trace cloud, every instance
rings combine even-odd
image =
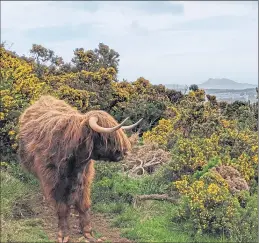
[[[221,76],[243,82],[257,82],[258,76],[257,66],[258,62],[258,2],[196,2],[192,1],[138,2],[110,2],[106,1],[80,2],[5,2],[0,3],[2,8],[1,15],[2,39],[14,43],[13,48],[18,54],[27,54],[33,43],[41,44],[53,50],[67,61],[71,60],[75,48],[82,47],[89,49],[96,48],[101,41],[120,53],[120,67],[119,77],[133,80],[141,76],[148,78],[154,83],[189,83],[200,82],[214,76]]]
[[[238,2],[224,1],[183,1],[182,3],[184,6],[185,19],[186,21],[190,20],[206,18],[206,17],[223,16],[246,16],[252,13],[256,14],[258,6],[258,3],[256,8],[255,9],[253,3],[251,6],[251,2],[248,1],[244,2],[236,3]]]
[[[47,42],[65,41],[73,39],[77,39],[88,38],[95,34],[98,30],[98,24],[78,24],[80,25],[66,26],[61,26],[63,27],[56,26],[48,27],[33,29],[29,29],[25,31],[24,30],[24,35],[26,38],[33,39],[35,42],[40,43],[43,39]]]
[[[95,13],[90,11],[86,11],[83,9],[78,8],[73,11],[66,5],[63,6],[61,2],[4,2],[2,4],[2,28],[6,29],[19,30],[25,30],[43,28],[47,27],[64,26],[68,25],[72,26],[85,23],[90,23],[94,22],[94,17]]]
[[[191,31],[195,30],[212,31],[210,30],[216,31],[221,30],[219,31],[233,29],[249,28],[251,27],[251,23],[253,24],[252,20],[248,18],[243,18],[239,16],[214,16],[212,17],[208,17],[201,19],[197,19],[176,24],[172,24],[172,27],[164,30],[183,30],[181,31],[191,30]]]
[[[160,2],[156,1],[149,1],[151,2],[143,1],[121,1],[123,2],[118,2],[116,3],[116,7],[123,9],[139,12],[143,14],[154,15],[160,14],[179,15],[183,15],[184,11],[184,6],[181,2],[177,2],[161,1]],[[108,1],[109,5],[114,6],[114,2],[109,2]]]

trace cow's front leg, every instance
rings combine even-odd
[[[59,203],[58,205],[57,203],[57,207],[58,225],[58,242],[60,243],[64,243],[68,242],[69,238],[69,230],[68,219],[70,212],[70,208],[67,204],[63,203]]]
[[[84,237],[91,241],[96,241],[96,240],[93,235],[91,224],[90,213],[90,209],[89,207],[85,207],[83,203],[77,202],[75,205],[75,207],[79,214],[79,224],[82,234],[83,232]]]
[[[81,182],[79,188],[80,188],[78,192],[78,198],[76,201],[75,207],[79,213],[79,222],[81,230],[83,234],[88,240],[92,241],[96,241],[93,235],[90,216],[91,198],[90,200],[91,188],[95,172],[94,167],[94,161],[90,160],[87,165],[81,178]],[[97,240],[99,243],[100,241],[101,240]]]

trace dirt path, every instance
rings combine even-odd
[[[36,215],[33,216],[43,220],[43,225],[44,229],[50,240],[52,240],[56,242],[57,238],[57,220],[54,209],[45,202],[43,202],[41,194],[38,194],[33,201],[33,203],[30,202],[32,209]],[[95,233],[95,236],[103,237],[107,238],[105,242],[120,242],[131,243],[133,242],[120,236],[120,230],[117,228],[111,227],[111,219],[107,216],[101,214],[91,213],[92,225],[93,229]],[[70,227],[70,242],[86,242],[85,238],[80,234],[79,230],[79,226],[78,213],[72,209],[69,221]]]

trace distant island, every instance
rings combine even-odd
[[[256,90],[257,85],[245,83],[239,83],[229,79],[225,78],[217,79],[209,78],[208,80],[200,84],[197,84],[199,88],[204,89],[206,93],[206,94],[215,95],[217,98],[217,100],[222,101],[233,102],[237,100],[243,101],[247,101],[256,102],[257,99]],[[188,92],[188,89],[189,85],[170,84],[166,84],[164,85],[168,88],[178,90],[176,91]]]
[[[205,82],[199,85],[198,86],[203,89],[224,89],[239,90],[255,88],[258,86],[256,85],[245,83],[239,83],[229,79],[224,78],[220,79],[216,79],[210,78]]]

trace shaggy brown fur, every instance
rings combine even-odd
[[[93,137],[95,133],[92,129],[86,129],[88,122],[90,116],[95,116],[99,118],[99,125],[106,127],[112,127],[119,124],[114,119],[114,118],[107,113],[99,110],[95,111],[91,111],[85,114],[82,114],[64,102],[65,101],[58,100],[50,96],[43,96],[33,105],[26,110],[22,115],[20,119],[20,139],[26,138],[27,143],[25,148],[33,155],[38,154],[39,150],[42,155],[48,156],[54,154],[57,159],[61,162],[70,154],[72,150],[85,140],[88,148],[93,149]],[[101,134],[101,138],[105,143],[107,147],[108,143],[108,139],[113,139],[111,148],[115,151],[116,150],[122,151],[130,149],[130,143],[121,128],[115,132],[111,134]]]
[[[76,110],[66,103],[51,96],[42,96],[39,100],[24,111],[20,118],[19,147],[19,155],[22,165],[39,179],[43,192],[46,198],[54,202],[57,206],[57,212],[59,217],[63,223],[59,224],[61,234],[64,238],[67,234],[66,225],[66,214],[69,212],[68,205],[75,205],[81,213],[83,217],[88,218],[85,214],[85,210],[88,210],[90,206],[90,188],[94,175],[94,163],[93,159],[101,159],[111,161],[120,161],[127,152],[132,148],[129,140],[121,128],[116,131],[108,134],[101,134],[94,131],[88,125],[89,118],[92,116],[98,117],[98,124],[103,127],[113,127],[119,124],[114,119],[114,118],[104,111],[93,111],[83,114]],[[82,228],[85,224],[89,224],[88,220],[81,219]]]
[[[77,149],[80,144],[84,143],[87,150],[84,156],[85,161],[89,160],[94,146],[94,139],[97,135],[92,129],[88,127],[88,121],[90,116],[97,116],[99,119],[99,125],[106,127],[112,127],[118,124],[109,114],[103,111],[91,111],[86,114],[81,114],[63,101],[58,100],[50,96],[43,96],[33,105],[26,110],[22,115],[20,119],[20,129],[19,138],[23,143],[23,149],[28,155],[30,157],[22,161],[23,165],[29,170],[35,174],[35,170],[37,170],[34,160],[39,157],[43,158],[47,158],[45,164],[38,165],[46,168],[54,163],[58,169],[62,169],[68,165],[66,159],[70,157],[73,152]],[[121,151],[127,151],[131,148],[130,143],[123,131],[120,129],[110,134],[98,134],[105,145],[106,151],[115,152],[116,150]],[[58,178],[47,178],[51,180],[56,179],[51,183],[54,187],[58,181]],[[45,172],[43,167],[41,171],[48,177],[48,170]],[[108,140],[109,142],[109,149],[108,146]]]
[[[83,176],[84,191],[83,194],[83,204],[86,208],[90,208],[91,204],[91,198],[90,200],[91,190],[91,184],[94,178],[95,171],[94,166],[94,162],[92,159],[89,163],[88,169],[86,171]]]

